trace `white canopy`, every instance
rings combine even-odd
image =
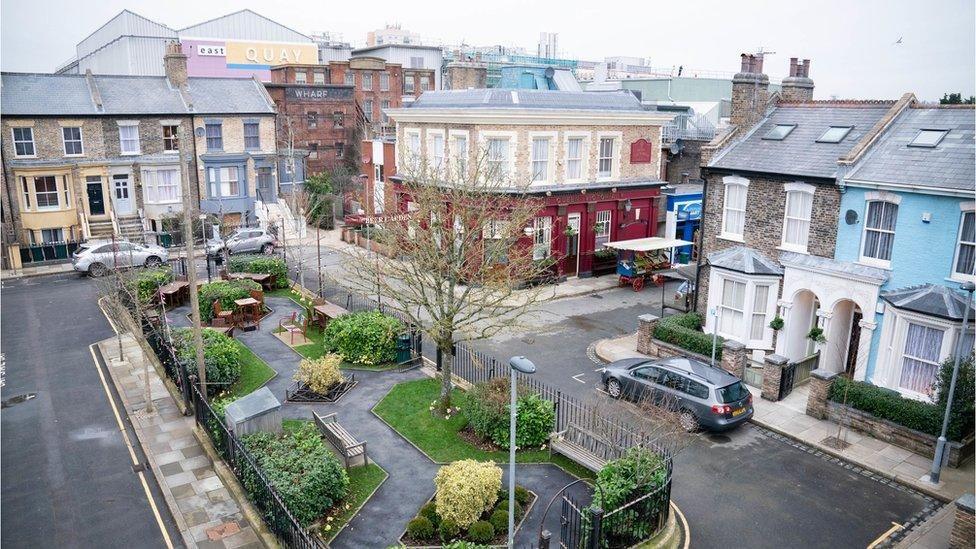
[[[688,241],[672,238],[652,237],[613,242],[605,244],[607,248],[640,252],[644,252],[691,245],[694,243]]]

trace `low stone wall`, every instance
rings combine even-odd
[[[638,317],[639,324],[637,335],[637,351],[654,358],[664,358],[676,356],[681,356],[695,359],[707,364],[711,362],[711,357],[692,352],[673,344],[654,338],[653,333],[659,319],[656,315],[646,314]],[[746,360],[745,347],[740,343],[731,340],[724,342],[720,367],[741,378],[745,365]]]
[[[949,549],[969,549],[974,547],[974,537],[976,537],[976,525],[974,525],[974,495],[970,492],[960,497],[955,503],[955,515],[952,529],[950,534],[949,545]]]
[[[934,456],[937,437],[905,427],[834,401],[826,401],[826,419],[844,425],[857,432],[865,434],[910,451],[930,458]],[[956,468],[964,461],[972,456],[974,444],[973,436],[971,435],[961,442],[950,441],[947,446],[948,450],[948,466]]]

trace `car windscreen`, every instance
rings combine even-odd
[[[725,387],[719,388],[716,391],[719,402],[724,403],[732,403],[746,398],[749,394],[748,389],[740,382],[736,382]]]

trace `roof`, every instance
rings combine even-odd
[[[310,37],[304,34],[249,9],[243,9],[180,29],[179,33],[181,37],[202,38],[208,38],[219,37],[223,39],[248,40],[258,40],[280,42],[291,42],[300,43],[313,41]]]
[[[923,284],[880,293],[882,298],[896,308],[915,312],[930,316],[956,321],[961,321],[966,303],[966,296],[961,293],[942,285],[934,284]],[[969,302],[972,309],[973,304]]]
[[[776,107],[766,118],[738,141],[724,150],[710,162],[709,167],[718,169],[834,179],[838,170],[838,159],[856,145],[888,111],[894,103],[886,101],[846,101],[842,102],[814,102],[798,104],[787,104]],[[839,143],[818,143],[817,139],[832,126],[852,126],[851,130]],[[777,125],[797,125],[783,140],[770,140],[762,138]]]
[[[972,108],[915,107],[907,109],[896,119],[846,179],[868,182],[970,191],[976,188],[976,110]],[[921,129],[943,129],[949,132],[934,148],[908,146]]]
[[[238,424],[242,422],[280,408],[281,404],[271,391],[266,386],[261,388],[227,405],[224,413],[226,418],[233,424]]]
[[[694,243],[687,241],[673,238],[651,237],[635,239],[606,243],[605,246],[613,249],[641,252],[653,251],[691,245]]]
[[[708,262],[711,266],[745,274],[781,276],[783,272],[782,268],[773,261],[754,249],[742,246],[736,246],[711,253],[707,256]]]
[[[177,115],[200,114],[274,114],[274,109],[264,90],[251,78],[189,78],[187,88],[193,107],[188,109],[178,91],[162,76],[120,76],[98,75],[91,76],[102,102],[102,109],[98,108],[85,75],[21,73],[1,73],[0,81],[3,100],[0,104],[0,114],[7,116],[77,116],[170,114]]]
[[[780,254],[780,260],[782,264],[801,268],[819,273],[832,274],[864,281],[878,285],[882,284],[888,280],[888,274],[887,270],[852,262],[787,251]]]
[[[641,105],[634,95],[625,91],[586,92],[547,90],[525,90],[467,89],[461,90],[429,91],[424,93],[408,107],[412,109],[447,109],[468,108],[491,109],[533,109],[580,110],[643,111]]]

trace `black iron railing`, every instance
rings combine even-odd
[[[20,249],[20,257],[21,263],[25,265],[30,264],[53,263],[66,262],[71,260],[71,256],[81,243],[77,241],[64,241],[60,242],[47,243],[32,245],[22,245]]]

